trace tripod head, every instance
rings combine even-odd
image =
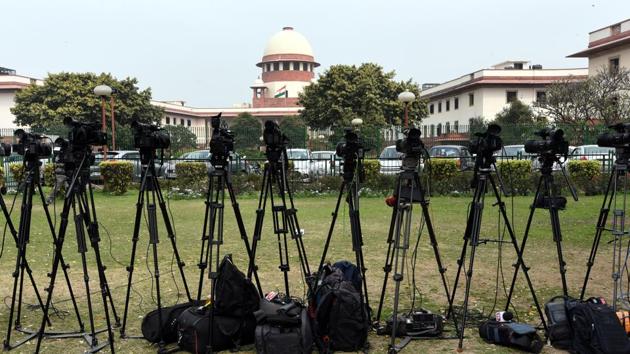
[[[336,147],[336,154],[344,159],[343,166],[343,179],[348,182],[353,180],[355,175],[357,164],[358,166],[358,172],[359,182],[363,182],[364,178],[364,172],[362,167],[362,163],[366,149],[364,148],[362,139],[359,137],[358,132],[351,128],[345,128],[344,131],[345,132],[343,140],[338,143]]]
[[[420,137],[422,132],[417,128],[409,128],[404,133],[406,137],[405,139],[400,139],[396,141],[396,150],[404,155],[402,162],[402,169],[406,171],[415,171],[422,157],[428,158],[429,154],[425,146]]]
[[[265,144],[266,148],[265,154],[269,162],[273,164],[277,163],[281,157],[283,152],[288,144],[289,140],[287,136],[281,132],[278,123],[272,120],[266,120],[263,135],[263,140]]]
[[[227,167],[230,154],[234,149],[234,133],[227,128],[227,124],[221,118],[222,113],[219,114],[211,118],[211,125],[213,129],[212,136],[210,143],[210,148],[211,156],[210,163],[216,168]]]
[[[493,166],[496,173],[499,187],[504,194],[507,195],[503,181],[499,172],[496,168],[496,159],[493,153],[503,148],[503,142],[499,135],[501,131],[501,127],[497,124],[490,124],[485,132],[479,132],[474,134],[476,139],[471,140],[469,146],[471,153],[475,154],[475,161],[473,178],[471,182],[471,188],[476,188],[480,173],[488,176]]]

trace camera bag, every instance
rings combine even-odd
[[[573,333],[573,351],[580,354],[595,353],[615,354],[630,353],[630,342],[625,331],[621,325],[617,316],[613,309],[609,307],[606,303],[598,299],[591,298],[583,302],[580,302],[568,309],[569,319]]]
[[[293,301],[286,303],[281,303],[264,299],[260,299],[260,309],[255,314],[258,325],[255,330],[255,342],[257,353],[262,354],[280,354],[285,353],[308,354],[312,353],[313,341],[311,326],[307,311],[302,305]]]
[[[246,345],[254,343],[254,333],[256,321],[253,315],[246,316],[242,318],[215,314],[212,323],[213,327],[212,332],[212,352],[233,349],[237,349],[242,345]],[[189,352],[197,354],[206,353],[209,337],[210,311],[207,307],[199,306],[188,308],[178,317],[178,334],[177,342],[180,348]]]
[[[549,300],[544,307],[547,319],[549,340],[551,344],[554,348],[567,350],[572,347],[573,333],[567,311],[568,307],[572,307],[578,300],[573,299],[562,296],[556,296]]]
[[[480,337],[488,342],[500,345],[517,348],[523,350],[534,353],[538,353],[542,350],[544,343],[536,332],[535,328],[527,324],[511,322],[499,322],[495,320],[489,320],[479,325],[479,331]]]
[[[214,306],[215,314],[239,317],[249,316],[258,309],[260,297],[255,285],[233,264],[231,255],[226,255],[220,264],[218,271],[219,272],[215,287],[216,297]]]
[[[369,313],[366,303],[362,309],[361,288],[362,282],[357,267],[346,261],[338,268],[334,264],[331,272],[325,275],[316,290],[313,304],[315,308],[310,311],[314,314],[316,341],[321,353],[325,353],[337,350],[342,351],[359,351],[367,347],[367,337],[370,326]],[[353,267],[355,271],[347,269]]]
[[[143,318],[141,326],[141,330],[144,338],[152,343],[157,343],[162,340],[165,343],[173,343],[177,341],[177,320],[180,314],[190,307],[198,306],[200,303],[196,301],[193,301],[162,308],[162,324],[159,323],[159,313],[158,309],[153,310],[146,314]],[[161,329],[162,338],[160,338],[160,327]]]

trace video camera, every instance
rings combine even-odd
[[[71,128],[71,130],[68,135],[69,144],[70,143],[76,146],[97,145],[107,145],[107,134],[101,131],[100,124],[95,122],[91,123],[87,123],[76,121],[69,117],[66,117],[63,122],[67,126]]]
[[[170,137],[168,133],[165,129],[161,128],[154,124],[148,124],[142,123],[136,120],[132,122],[131,126],[133,130],[134,142],[134,147],[140,149],[167,149],[170,145]]]
[[[609,129],[615,130],[612,132],[606,132],[599,135],[597,139],[597,145],[601,147],[605,147],[622,148],[630,146],[630,123],[619,123],[609,126]]]
[[[52,152],[52,145],[44,140],[48,138],[39,134],[26,132],[22,129],[17,129],[14,134],[18,141],[18,143],[12,145],[12,150],[20,155],[33,158],[45,158],[50,156]]]
[[[355,168],[357,159],[363,159],[365,151],[362,140],[357,133],[351,128],[344,128],[344,139],[338,143],[336,147],[336,154],[344,159],[343,166],[343,176],[347,181],[354,179]],[[364,179],[364,173],[362,168],[359,168],[359,180],[361,183]]]
[[[221,112],[218,115],[211,117],[211,125],[213,129],[210,145],[210,149],[212,156],[212,160],[217,161],[225,160],[234,149],[234,133],[226,128],[222,127]]]
[[[396,151],[405,154],[406,156],[419,157],[422,153],[426,152],[425,146],[422,141],[420,137],[421,133],[420,129],[416,128],[411,128],[407,130],[405,139],[400,139],[396,141]]]
[[[0,143],[0,156],[10,156],[12,151],[12,147],[11,144],[4,143]]]
[[[288,144],[289,140],[287,136],[280,131],[279,125],[275,121],[271,120],[266,120],[263,135],[263,140],[267,148],[272,150],[285,147]]]
[[[562,129],[557,129],[545,128],[533,134],[541,137],[543,140],[527,140],[524,146],[525,152],[532,154],[549,155],[559,155],[568,156],[569,148],[569,143],[564,138],[564,133]]]
[[[485,132],[478,132],[473,135],[478,138],[475,140],[471,140],[469,147],[472,154],[476,154],[478,157],[491,158],[494,152],[500,150],[503,145],[502,140],[499,136],[501,131],[501,127],[497,124],[489,124]]]

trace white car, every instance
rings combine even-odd
[[[315,151],[311,153],[311,168],[312,174],[320,176],[333,175],[338,175],[340,172],[341,161],[341,157],[337,156],[335,151]]]
[[[596,160],[601,162],[602,168],[604,170],[608,170],[612,167],[614,160],[615,152],[615,148],[605,147],[600,147],[597,145],[582,145],[575,148],[571,153],[571,159],[576,160]]]
[[[307,149],[302,149],[297,148],[293,149],[287,149],[286,151],[288,160],[293,162],[294,171],[300,173],[304,178],[308,179],[312,175],[311,166],[311,152]]]
[[[403,154],[397,151],[395,145],[391,145],[384,148],[379,157],[379,172],[382,174],[396,174],[400,172],[402,164],[402,160],[401,159]]]

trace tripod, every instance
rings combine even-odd
[[[58,245],[58,240],[50,213],[40,183],[40,162],[37,155],[27,150],[24,154],[24,176],[22,202],[18,230],[16,231],[12,223],[4,201],[0,196],[3,213],[7,221],[10,231],[16,241],[17,251],[15,268],[12,275],[14,279],[6,338],[3,343],[4,350],[9,350],[19,347],[31,339],[37,337],[39,332],[30,332],[23,328],[21,324],[23,296],[24,292],[24,278],[27,273],[34,289],[37,300],[41,308],[45,307],[32,275],[32,271],[27,261],[26,256],[27,245],[30,240],[33,201],[33,197],[37,192],[41,199],[47,222],[52,235],[54,245]],[[68,266],[61,255],[56,260],[61,264],[73,307],[79,326],[79,330],[74,332],[50,332],[45,334],[57,338],[79,337],[84,331],[84,327],[67,270]],[[13,329],[29,334],[21,340],[11,344],[11,336]],[[43,318],[44,324],[51,324],[49,316],[45,314]],[[12,323],[15,314],[15,324]],[[51,302],[50,295],[47,303]]]
[[[409,154],[403,159],[402,170],[398,175],[395,190],[395,204],[393,208],[391,221],[387,240],[388,246],[385,265],[383,269],[385,273],[380,298],[376,319],[376,323],[379,324],[386,293],[389,274],[393,269],[394,273],[393,278],[395,284],[395,288],[392,321],[392,330],[390,338],[389,352],[395,353],[403,349],[409,342],[411,338],[405,340],[399,345],[395,344],[398,322],[398,312],[400,296],[400,283],[403,281],[408,248],[411,235],[413,204],[418,203],[420,204],[441,279],[447,299],[451,305],[450,295],[445,275],[446,269],[443,265],[439,251],[437,239],[433,227],[429,210],[429,202],[426,198],[425,190],[422,186],[417,169],[420,157]],[[413,312],[414,303],[410,312]]]
[[[290,290],[288,278],[288,273],[290,269],[288,250],[287,232],[291,234],[291,238],[296,242],[301,268],[307,285],[310,291],[311,274],[303,241],[300,227],[298,221],[291,191],[286,175],[288,163],[285,145],[275,146],[268,144],[266,154],[268,161],[265,165],[260,195],[256,212],[256,222],[253,237],[251,258],[247,276],[251,279],[252,272],[256,271],[255,260],[257,247],[261,237],[267,201],[269,199],[271,204],[274,232],[277,236],[278,250],[280,263],[279,268],[283,274],[286,298],[290,298]],[[280,200],[280,205],[274,197],[274,182],[277,189],[276,193]],[[287,208],[287,198],[290,202]]]
[[[209,173],[208,189],[205,202],[206,206],[202,235],[201,253],[198,265],[200,272],[197,300],[201,301],[205,270],[207,267],[210,281],[210,293],[211,305],[215,304],[216,296],[215,289],[220,261],[220,247],[223,243],[223,232],[225,189],[227,189],[240,233],[245,246],[250,264],[252,260],[252,253],[238,203],[236,199],[230,177],[228,156],[220,156],[214,153],[211,159],[214,170]],[[206,353],[213,353],[212,345],[214,316],[214,309],[211,307],[209,318],[209,339]],[[260,297],[263,294],[257,272],[254,268],[253,272]]]
[[[559,264],[559,268],[564,296],[568,296],[568,290],[566,278],[566,262],[564,261],[562,249],[562,237],[558,210],[563,210],[566,206],[567,199],[555,194],[552,187],[554,178],[552,172],[554,163],[562,164],[555,154],[545,154],[540,155],[539,160],[541,163],[541,175],[538,182],[533,204],[530,206],[530,212],[526,226],[516,265],[508,296],[505,310],[507,311],[512,297],[517,278],[521,265],[526,275],[529,269],[523,264],[523,255],[534,214],[536,209],[549,209],[553,239],[556,245],[556,250]],[[528,275],[526,278],[532,291],[533,298],[545,330],[547,334],[547,328],[541,308],[535,295]],[[579,200],[576,193],[569,181],[564,168],[560,168],[575,201]]]
[[[545,323],[533,286],[528,273],[528,268],[523,262],[517,241],[507,215],[505,204],[502,200],[498,187],[491,173],[493,166],[496,172],[495,158],[492,155],[491,151],[489,155],[484,152],[477,153],[475,165],[475,177],[472,185],[474,189],[474,193],[464,235],[464,242],[460,256],[457,262],[458,268],[451,295],[450,304],[447,316],[448,318],[453,310],[453,304],[457,289],[459,280],[467,253],[467,249],[470,244],[470,252],[468,266],[466,273],[466,283],[461,326],[458,332],[459,336],[458,351],[462,351],[465,328],[467,319],[468,303],[472,281],[473,270],[476,250],[479,245],[494,240],[484,240],[480,239],[480,235],[485,196],[488,190],[489,184],[496,199],[495,205],[497,205],[515,251],[519,258],[517,263],[523,266],[524,273],[531,293],[542,321]],[[503,185],[500,176],[497,171],[497,177],[501,190]],[[506,241],[496,241],[499,242],[508,242]]]
[[[628,236],[628,232],[625,228],[626,208],[626,201],[628,189],[628,178],[630,155],[630,148],[626,147],[616,148],[616,158],[610,178],[605,193],[597,223],[595,235],[587,264],[587,268],[581,293],[579,298],[583,299],[585,294],[590,275],[595,259],[601,239],[603,231],[611,231],[613,236],[613,256],[612,269],[613,291],[613,309],[617,310],[617,301],[628,301],[630,294],[626,286],[626,292],[624,293],[623,288],[622,273],[628,271],[627,264],[630,254],[627,248],[624,255],[623,244],[623,238]],[[617,201],[617,197],[619,186],[619,179],[622,179],[621,185],[623,189],[621,207],[618,207]],[[606,226],[611,207],[614,207],[612,225],[612,229],[606,229]]]
[[[141,183],[136,205],[136,211],[132,241],[132,245],[130,265],[127,267],[128,279],[121,333],[122,338],[127,337],[126,330],[127,319],[133,275],[137,246],[145,203],[147,204],[147,218],[149,238],[149,244],[152,249],[153,267],[153,274],[155,282],[158,316],[159,323],[163,323],[158,252],[159,237],[158,232],[157,207],[159,205],[171,246],[185,290],[187,299],[191,301],[190,293],[184,273],[184,263],[181,259],[177,247],[173,228],[169,216],[165,200],[162,193],[156,173],[155,162],[155,148],[149,147],[140,147],[141,173]],[[164,344],[162,337],[161,326],[158,326],[158,336],[160,340],[160,349]]]
[[[82,334],[90,346],[89,353],[97,352],[109,345],[111,352],[115,353],[113,332],[110,316],[110,305],[116,326],[120,326],[120,321],[117,315],[105,273],[105,267],[102,261],[99,246],[100,238],[92,188],[90,180],[90,166],[93,159],[90,146],[82,146],[77,148],[76,154],[69,150],[70,159],[65,162],[65,174],[71,178],[64,201],[52,270],[50,274],[50,284],[48,288],[48,297],[46,303],[37,341],[36,352],[40,349],[54,288],[69,220],[70,209],[72,209],[76,233],[77,245],[81,258],[88,310],[88,314],[90,325],[90,332]],[[106,328],[102,330],[96,330],[94,318],[94,314],[89,283],[89,276],[86,253],[88,249],[86,239],[86,230],[94,253],[98,273],[99,283],[106,323]],[[98,344],[97,334],[105,331],[108,335],[108,341]],[[74,145],[64,149],[75,149]],[[62,148],[62,154],[66,152]]]

